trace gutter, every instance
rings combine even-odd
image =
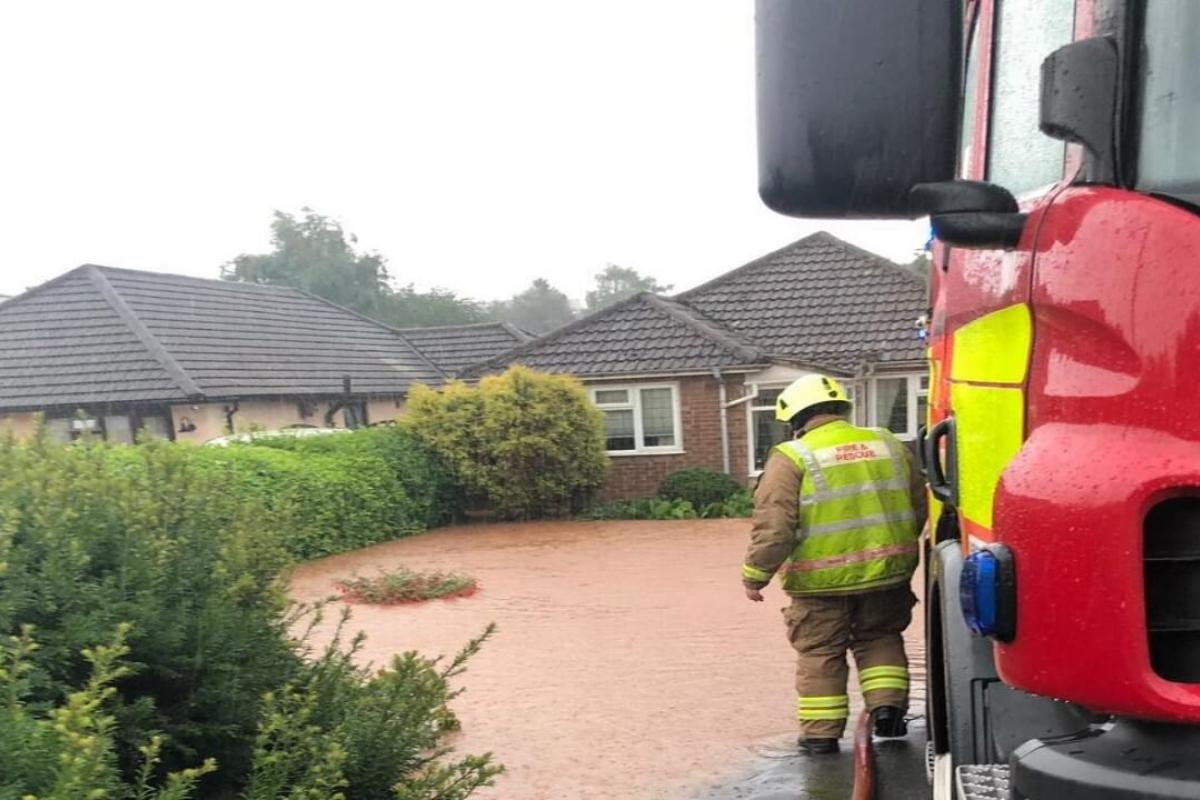
[[[759,394],[758,385],[754,383],[754,389],[748,394],[746,394],[741,397],[726,404],[725,409],[732,408],[758,398]]]

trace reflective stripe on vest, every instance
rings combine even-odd
[[[803,469],[796,547],[782,569],[784,590],[792,594],[821,594],[858,591],[907,582],[917,565],[917,533],[911,500],[909,466],[901,444],[887,431],[859,428],[841,420],[818,427],[797,440],[780,444],[776,450]]]

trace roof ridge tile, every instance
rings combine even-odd
[[[101,269],[94,266],[84,266],[83,272],[103,298],[129,328],[134,335],[151,356],[160,364],[182,393],[188,398],[201,398],[204,394],[200,388],[124,300],[109,281]]]
[[[714,341],[732,353],[749,362],[757,360],[763,356],[762,350],[738,335],[686,305],[654,294],[648,294],[647,300],[691,327],[704,336]]]

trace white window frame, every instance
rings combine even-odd
[[[749,476],[753,478],[758,477],[764,471],[755,467],[755,440],[756,428],[754,424],[754,411],[774,410],[774,404],[767,404],[757,401],[757,395],[765,392],[785,389],[791,382],[770,382],[768,383],[757,383],[748,385],[748,390],[756,398],[746,403],[747,464],[749,468]],[[849,396],[853,407],[852,420],[857,425],[862,418],[863,411],[861,400],[864,396],[863,385],[859,382],[841,381]]]
[[[785,389],[789,383],[764,383],[762,384],[753,384],[747,388],[756,398],[746,403],[747,462],[750,477],[757,477],[762,473],[762,469],[757,468],[755,464],[755,443],[756,427],[754,421],[754,415],[755,411],[774,410],[774,404],[768,405],[759,401],[757,397],[760,393]]]
[[[915,441],[921,425],[926,421],[918,418],[918,398],[923,397],[928,401],[929,390],[928,383],[922,389],[921,382],[923,378],[928,381],[928,373],[898,373],[896,374],[885,374],[874,376],[870,382],[870,402],[868,408],[868,425],[872,427],[885,427],[887,422],[878,420],[878,406],[877,399],[879,395],[878,381],[904,379],[906,384],[907,409],[906,432],[892,432],[901,441]]]
[[[588,386],[589,396],[593,404],[602,411],[614,410],[633,410],[635,448],[630,450],[614,450],[606,451],[610,457],[649,455],[684,454],[683,431],[679,383],[626,383],[622,384],[592,384]],[[675,439],[674,445],[648,447],[644,445],[644,434],[641,403],[641,390],[670,389]],[[597,392],[612,391],[623,390],[627,392],[627,403],[600,403],[595,400]]]

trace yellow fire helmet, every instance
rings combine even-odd
[[[817,374],[810,374],[797,379],[781,392],[776,401],[776,419],[786,423],[803,410],[821,403],[839,401],[849,403],[850,401],[843,386],[833,378]]]

